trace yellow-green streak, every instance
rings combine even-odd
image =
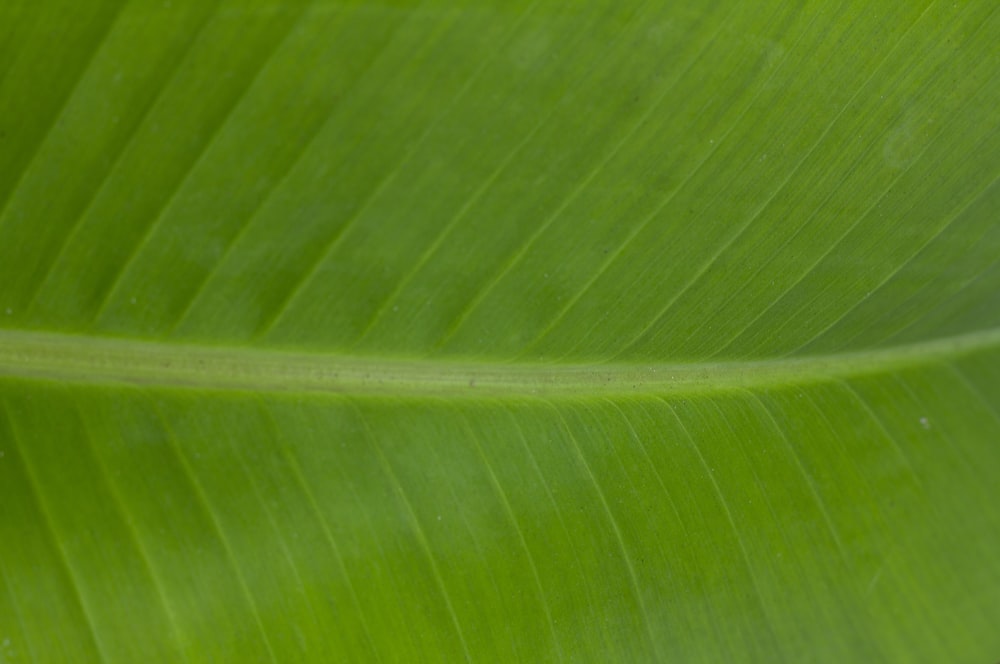
[[[0,330],[0,376],[94,384],[117,384],[244,391],[471,396],[517,395],[528,396],[579,396],[583,395],[701,393],[759,386],[792,385],[882,372],[952,360],[1000,347],[1000,330],[991,330],[920,343],[821,356],[704,363],[558,364],[440,359],[394,359],[319,352],[284,351],[249,347],[224,347],[8,330]]]

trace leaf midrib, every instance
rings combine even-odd
[[[442,359],[397,359],[231,346],[213,346],[15,330],[0,330],[0,376],[91,384],[125,384],[190,389],[211,389],[233,391],[467,396],[559,396],[657,393],[701,393],[740,388],[798,384],[877,373],[956,359],[1000,345],[1000,328],[913,344],[808,357],[702,363],[534,364]]]

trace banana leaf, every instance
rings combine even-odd
[[[986,662],[1000,659],[1000,8],[991,0],[538,1],[525,0],[8,0],[0,5],[0,662],[12,662]]]

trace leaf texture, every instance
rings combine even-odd
[[[1000,455],[1000,16],[995,2],[785,0],[760,2],[518,2],[320,0],[14,1],[0,5],[0,662],[671,661],[985,662],[1000,655],[1000,509],[994,506]]]

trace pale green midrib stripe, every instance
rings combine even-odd
[[[875,350],[797,358],[686,364],[516,364],[439,360],[402,360],[303,352],[290,352],[244,347],[217,347],[9,330],[0,330],[0,376],[91,384],[127,384],[175,388],[278,392],[307,392],[357,394],[480,396],[503,395],[530,396],[699,393],[731,389],[800,384],[872,374],[947,361],[1000,346],[1000,329]]]

